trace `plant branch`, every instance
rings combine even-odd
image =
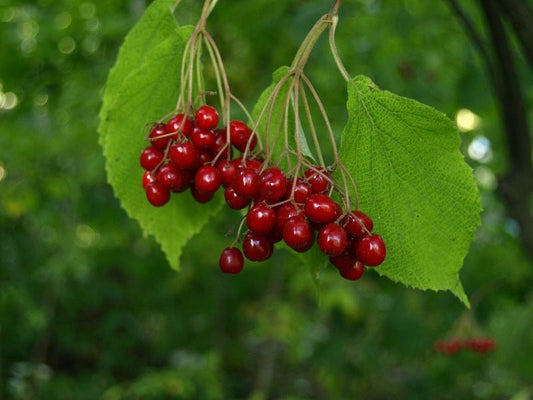
[[[486,44],[482,36],[478,31],[474,23],[456,0],[445,0],[462,26],[471,42],[481,57],[485,65],[486,70],[493,85],[495,85],[497,80],[497,76],[491,56]]]
[[[515,33],[521,44],[524,52],[532,68],[533,66],[533,9],[527,1],[521,0],[501,0],[497,3],[506,15],[513,28]]]
[[[498,192],[507,203],[509,213],[519,223],[521,230],[521,239],[529,255],[533,260],[533,217],[530,207],[530,200],[533,195],[533,169],[531,157],[531,144],[527,113],[515,67],[513,55],[499,12],[497,3],[493,0],[478,0],[483,11],[491,39],[494,52],[496,78],[493,82],[498,99],[506,133],[510,167],[510,171],[499,180]]]

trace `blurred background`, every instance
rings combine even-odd
[[[126,33],[140,17],[148,2],[141,0],[94,1],[76,0],[1,0],[0,11],[0,398],[5,399],[349,399],[504,399],[525,400],[533,398],[533,264],[524,234],[527,228],[498,190],[498,180],[514,168],[508,132],[500,111],[501,100],[480,54],[463,28],[451,1],[397,0],[345,0],[341,9],[337,42],[349,73],[369,75],[380,87],[431,105],[454,119],[460,129],[465,157],[473,168],[483,197],[483,221],[460,275],[473,307],[469,312],[451,293],[424,292],[404,287],[370,272],[359,282],[344,281],[332,270],[322,272],[322,287],[318,293],[307,270],[291,254],[279,251],[271,262],[250,265],[239,277],[221,275],[213,255],[228,244],[224,234],[235,221],[231,212],[220,214],[185,247],[181,272],[172,271],[154,240],[144,237],[136,222],[127,217],[106,181],[102,151],[98,143],[98,114],[106,77]],[[207,23],[222,53],[233,90],[250,109],[278,66],[289,65],[299,44],[316,20],[330,8],[330,0],[262,0],[237,2],[221,0]],[[346,87],[330,56],[326,40],[319,41],[306,70],[323,98],[337,133],[346,122]],[[503,20],[527,119],[532,117],[533,75],[520,39],[509,20]],[[436,352],[434,342],[464,337],[494,337],[497,348],[484,354],[464,350],[451,355]],[[463,1],[466,14],[491,51],[491,41],[480,2]],[[180,24],[194,23],[201,3],[183,0],[176,14]]]

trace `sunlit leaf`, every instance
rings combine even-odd
[[[480,224],[480,197],[471,169],[465,162],[459,148],[460,141],[458,133],[452,121],[443,114],[428,106],[380,89],[367,77],[359,76],[348,83],[348,104],[349,120],[342,134],[340,153],[341,160],[351,173],[357,185],[361,210],[371,216],[375,223],[374,231],[382,235],[387,243],[387,257],[383,265],[376,268],[377,272],[393,280],[419,289],[450,290],[464,303],[469,304],[459,279],[458,274],[476,229]]]

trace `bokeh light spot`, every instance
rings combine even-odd
[[[465,132],[471,131],[479,128],[481,122],[481,118],[476,114],[470,110],[466,109],[460,109],[456,114],[456,123],[460,131]]]
[[[71,25],[72,21],[72,17],[70,13],[66,12],[61,12],[63,13],[58,14],[55,19],[55,24],[58,29],[65,29],[69,27]]]
[[[484,163],[488,162],[492,160],[492,156],[491,143],[486,137],[482,136],[476,136],[472,141],[468,147],[468,154],[471,159]]]
[[[59,41],[58,46],[59,51],[64,54],[70,54],[74,51],[76,47],[76,43],[74,39],[70,37],[64,37]]]

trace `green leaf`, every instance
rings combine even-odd
[[[252,112],[252,118],[256,124],[261,115],[261,119],[258,125],[257,130],[264,143],[268,142],[273,160],[278,160],[283,153],[287,143],[289,148],[296,151],[296,136],[294,110],[294,96],[289,94],[293,77],[289,77],[280,87],[276,96],[272,99],[269,98],[275,89],[277,84],[286,76],[289,71],[289,67],[283,65],[273,73],[273,81],[271,85],[262,92]],[[302,124],[298,123],[300,133],[299,137],[302,154],[312,160],[315,160],[304,135]],[[288,119],[287,128],[287,142],[284,137],[285,115],[287,114]],[[285,159],[280,165],[284,169],[288,166]],[[286,112],[286,103],[289,102],[288,115]],[[263,114],[261,114],[265,106],[267,107]],[[267,138],[267,130],[269,133]]]
[[[102,118],[99,129],[106,162],[108,180],[129,216],[137,220],[145,233],[153,235],[164,251],[171,266],[177,269],[182,249],[187,242],[208,220],[221,207],[222,199],[219,195],[207,205],[198,204],[189,193],[173,195],[169,203],[160,208],[155,208],[148,203],[141,185],[143,171],[139,165],[139,157],[142,150],[147,144],[143,139],[146,132],[142,130],[146,123],[157,120],[174,109],[178,95],[181,62],[185,44],[192,31],[192,27],[182,27],[160,42],[150,41],[150,46],[137,49],[131,41],[126,50],[122,49],[114,71],[109,79],[119,70],[126,76],[120,85],[113,84],[107,86],[104,104],[101,113]],[[153,4],[159,6],[160,19],[155,12],[151,13],[149,22],[142,19],[139,23],[148,34],[156,29],[159,22],[168,19],[169,9],[161,6],[169,2],[160,1]],[[143,64],[138,64],[138,51],[144,51]],[[141,36],[140,31],[135,31]]]
[[[141,19],[130,31],[127,35],[121,47],[114,67],[111,69],[106,82],[106,88],[103,98],[103,105],[100,111],[100,141],[102,144],[105,139],[107,130],[105,126],[107,122],[107,113],[111,105],[116,99],[127,76],[144,63],[148,56],[150,50],[167,38],[180,34],[178,25],[176,19],[171,11],[171,6],[176,0],[156,0],[146,9]]]
[[[449,290],[468,306],[468,300],[459,279],[458,274],[480,221],[480,197],[473,174],[459,150],[460,138],[452,121],[443,114],[428,106],[380,89],[366,76],[358,76],[348,83],[348,103],[349,120],[342,134],[340,153],[341,160],[353,176],[357,185],[361,210],[371,216],[375,223],[374,231],[383,236],[387,246],[387,257],[384,263],[375,269],[378,273],[398,282],[420,289]]]

